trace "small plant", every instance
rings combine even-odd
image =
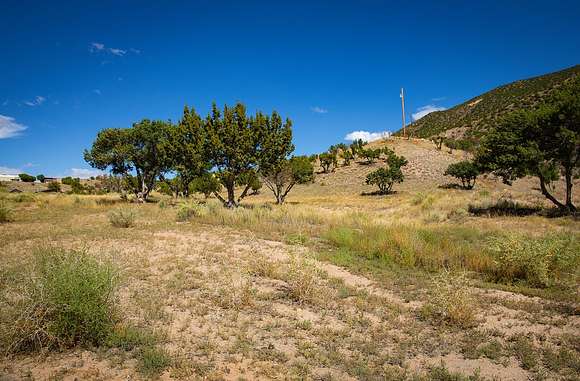
[[[5,223],[13,221],[12,210],[9,206],[5,201],[1,200],[0,203],[0,223]]]
[[[43,248],[36,251],[34,257],[34,271],[31,275],[23,297],[16,306],[19,315],[15,320],[9,351],[16,352],[47,348],[67,348],[77,345],[103,345],[113,328],[115,315],[113,294],[117,284],[117,270],[111,263],[99,261],[84,250],[66,250],[54,248]]]
[[[434,286],[433,295],[429,304],[424,307],[423,313],[445,321],[450,324],[462,327],[469,327],[474,325],[476,317],[475,310],[476,310],[474,300],[469,290],[468,279],[465,273],[453,274],[447,270],[443,270],[438,276],[434,278]]]
[[[294,254],[288,262],[286,271],[282,278],[286,281],[288,296],[293,300],[301,304],[315,302],[319,297],[320,288],[318,280],[319,272],[315,265],[312,261],[302,258],[298,259]]]
[[[466,161],[450,164],[444,173],[445,176],[452,176],[460,180],[462,184],[462,189],[473,189],[476,179],[479,174],[479,171],[476,165],[471,161]]]
[[[139,352],[138,365],[138,370],[145,375],[149,377],[154,378],[160,375],[164,370],[170,366],[172,362],[170,356],[165,350],[150,346],[142,348]]]
[[[113,227],[124,228],[128,228],[134,226],[136,216],[134,211],[129,208],[117,208],[119,209],[112,210],[109,214],[109,221]]]

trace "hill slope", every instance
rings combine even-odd
[[[580,76],[580,64],[576,66],[560,71],[528,79],[516,81],[492,90],[469,100],[448,110],[430,113],[412,124],[409,129],[415,137],[421,137],[425,138],[444,133],[447,137],[462,138],[477,138],[496,123],[506,113],[519,109],[532,107],[546,100],[553,90],[565,82]]]

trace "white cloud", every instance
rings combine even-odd
[[[437,106],[433,105],[427,105],[421,107],[417,109],[417,112],[413,113],[412,116],[413,121],[415,121],[429,114],[430,113],[437,111],[443,111],[447,109],[444,107]]]
[[[71,168],[70,170],[70,174],[72,177],[85,178],[89,178],[93,176],[98,176],[104,174],[105,172],[99,170],[82,168]]]
[[[8,116],[0,115],[0,139],[4,139],[14,137],[20,135],[20,133],[26,129],[27,127],[23,125],[16,122],[14,118]]]
[[[361,139],[366,142],[371,142],[377,140],[390,137],[391,133],[389,131],[373,132],[358,130],[360,131],[354,131],[347,134],[344,138],[344,140],[351,141]]]
[[[315,113],[324,114],[328,113],[328,110],[320,107],[318,106],[313,106],[315,107],[311,107],[310,110]]]
[[[39,106],[43,104],[46,100],[46,98],[42,96],[37,96],[32,100],[28,101],[24,101],[24,104],[32,107]]]
[[[96,52],[101,51],[105,49],[105,45],[102,43],[94,42],[90,44],[89,49],[90,52]]]
[[[108,51],[112,54],[117,56],[121,56],[125,55],[127,51],[122,49],[114,48],[109,48]]]
[[[0,173],[3,174],[15,175],[23,172],[19,169],[2,166],[0,166]]]

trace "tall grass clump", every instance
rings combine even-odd
[[[0,200],[0,223],[5,223],[9,222],[13,220],[13,215],[12,210],[6,202],[2,200]]]
[[[508,283],[522,281],[533,287],[546,287],[565,284],[567,280],[575,284],[579,280],[580,254],[580,243],[577,236],[570,234],[558,234],[537,238],[516,234],[509,234],[491,238],[489,242],[488,250],[494,258],[494,266],[490,272],[493,280]]]
[[[34,255],[33,271],[14,305],[16,314],[8,351],[14,352],[36,350],[43,348],[67,348],[77,345],[102,345],[113,330],[115,313],[114,294],[117,284],[117,269],[109,262],[99,260],[84,250],[66,250],[55,248],[43,248],[37,250]]]
[[[133,209],[127,208],[118,208],[109,212],[108,217],[110,222],[113,227],[124,228],[128,228],[134,226],[135,222],[136,215]]]

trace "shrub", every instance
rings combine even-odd
[[[198,217],[202,216],[206,214],[206,210],[204,206],[199,204],[182,204],[179,208],[177,213],[176,220],[179,222],[185,222],[190,220],[194,217]]]
[[[297,258],[294,254],[289,260],[286,271],[282,276],[287,284],[287,292],[289,297],[297,303],[311,303],[316,301],[319,297],[320,289],[318,280],[319,270],[312,261],[302,258]]]
[[[9,222],[13,220],[12,214],[12,210],[9,206],[5,201],[0,201],[0,223],[4,223]]]
[[[50,192],[59,192],[61,191],[61,187],[60,184],[54,181],[50,181],[47,186],[47,190]]]
[[[380,194],[387,194],[391,192],[394,183],[401,183],[404,179],[404,175],[401,169],[401,167],[407,164],[407,160],[402,156],[398,156],[392,153],[387,160],[388,164],[388,168],[382,167],[368,174],[366,178],[366,184],[371,185],[378,185]]]
[[[450,164],[444,173],[445,176],[452,176],[460,180],[464,189],[471,189],[474,187],[476,179],[479,174],[479,171],[476,165],[471,161],[466,160],[456,163]]]
[[[135,218],[136,217],[135,213],[132,209],[128,208],[118,208],[108,213],[109,221],[112,226],[122,228],[128,228],[134,226]]]
[[[359,152],[360,156],[364,158],[367,162],[368,164],[372,164],[373,163],[379,158],[382,151],[381,149],[361,149]]]
[[[102,345],[113,329],[115,315],[113,294],[117,284],[117,271],[111,263],[98,260],[83,250],[67,250],[52,248],[44,248],[36,251],[34,257],[34,271],[31,275],[25,293],[16,308],[21,312],[15,322],[9,350],[14,352],[45,348],[65,348],[77,345]]]
[[[323,153],[319,155],[320,164],[322,168],[324,173],[328,173],[336,167],[337,165],[337,158],[336,153],[330,153],[326,152],[328,153]]]
[[[139,352],[139,357],[138,370],[142,373],[151,378],[155,378],[161,374],[165,369],[171,365],[171,359],[166,351],[152,346],[143,348]]]
[[[25,173],[22,173],[18,175],[21,180],[21,181],[26,182],[34,182],[36,179],[36,177]]]
[[[473,298],[469,290],[468,278],[465,273],[453,274],[447,270],[443,270],[438,276],[434,278],[434,287],[433,294],[428,305],[424,306],[423,313],[445,321],[453,325],[464,327],[472,326],[475,322],[475,306]]]
[[[577,269],[580,262],[580,246],[574,235],[555,235],[539,238],[535,238],[514,234],[507,235],[490,239],[489,250],[493,256],[495,264],[491,274],[494,280],[506,282],[523,281],[534,287],[545,287],[560,283],[572,272]]]

